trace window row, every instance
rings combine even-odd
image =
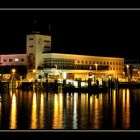
[[[21,62],[22,61],[23,63],[24,59],[23,58],[19,59],[20,58],[17,58],[13,59],[9,59],[9,62]],[[3,62],[8,62],[8,60],[7,59],[3,59]]]
[[[49,40],[44,40],[44,42],[52,42]],[[29,40],[34,40],[34,38],[29,38]]]
[[[119,62],[105,62],[91,61],[82,61],[84,60],[80,61],[78,59],[77,63],[81,63],[84,64],[82,63],[89,64],[102,64],[106,65],[104,64],[109,65],[110,63],[110,65],[114,64],[112,65],[125,65],[123,63]]]
[[[65,65],[59,64],[61,65],[57,65],[57,69],[76,69],[79,70],[77,69],[82,70],[97,70],[96,67],[84,65]],[[56,65],[52,64],[45,64],[44,67],[47,68],[56,68]],[[109,70],[109,67],[107,66],[100,66],[99,65],[98,70]]]
[[[123,72],[124,68],[116,67],[111,67],[108,69],[113,70],[122,70]]]
[[[66,63],[67,62],[74,63],[74,60],[66,59],[44,59],[44,62],[55,62],[53,63],[57,62],[55,63],[59,62],[63,62]]]

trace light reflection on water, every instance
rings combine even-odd
[[[14,92],[12,95],[12,100],[10,114],[10,124],[9,128],[12,129],[16,129],[17,127],[17,106],[16,95]]]
[[[115,90],[113,90],[108,93],[93,94],[85,93],[49,93],[27,92],[20,92],[16,91],[16,93],[11,92],[9,93],[4,93],[2,97],[3,102],[0,102],[0,128],[13,129],[20,129],[21,124],[26,124],[21,129],[131,129],[135,128],[135,125],[131,126],[130,121],[133,125],[133,121],[139,118],[135,115],[133,113],[131,106],[139,106],[138,101],[140,97],[140,90],[135,93],[135,91],[127,89],[122,89],[118,92]],[[134,97],[136,93],[137,98]],[[23,110],[24,113],[19,111]]]
[[[36,129],[37,127],[37,94],[35,93],[33,93],[32,106],[31,120],[31,129]]]

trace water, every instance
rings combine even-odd
[[[96,130],[102,129],[106,130],[115,129],[122,129],[120,130],[129,129],[140,129],[140,89],[135,89],[131,90],[127,89],[120,89],[119,91],[113,90],[107,93],[92,94],[86,93],[65,93],[67,94],[61,93],[38,93],[31,91],[22,91],[18,90],[8,93],[1,93],[0,96],[1,100],[0,105],[0,129],[4,130],[15,129],[43,129],[47,130],[58,129],[73,129],[71,130],[78,129],[89,129],[98,129]]]

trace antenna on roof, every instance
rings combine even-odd
[[[34,34],[39,34],[41,32],[37,31],[37,19],[35,18],[33,22],[34,24],[34,30],[31,32]]]

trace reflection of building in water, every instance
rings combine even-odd
[[[56,53],[52,53],[51,44],[51,36],[46,35],[34,34],[29,34],[31,35],[27,35],[26,44],[26,50],[27,50],[26,54],[18,54],[4,55],[0,55],[1,68],[3,68],[8,65],[8,68],[15,66],[23,66],[27,67],[27,72],[28,70],[27,76],[28,80],[33,80],[32,77],[39,79],[45,78],[47,77],[60,78],[64,77],[68,79],[74,79],[78,78],[87,79],[89,75],[89,74],[96,75],[102,76],[100,75],[123,77],[124,65],[124,58],[109,57],[93,56],[84,55],[70,54]]]
[[[44,128],[44,95],[45,94],[41,93],[40,102],[40,113],[39,117],[40,119],[39,118],[40,125],[40,129]]]
[[[31,120],[31,129],[36,129],[37,127],[37,97],[36,93],[33,93],[32,107]]]
[[[78,97],[78,93],[74,93],[74,101],[73,114],[73,129],[77,129],[77,124],[78,126],[77,121],[77,103]]]
[[[102,115],[103,103],[102,94],[99,94],[98,98],[97,95],[94,95],[90,96],[90,121],[92,122],[92,126],[91,127],[95,129],[99,129],[101,126],[102,122],[101,118],[102,120]]]
[[[63,98],[62,93],[58,93],[60,94],[55,94],[54,97],[54,102],[53,117],[53,129],[62,129],[63,127]]]
[[[2,117],[2,96],[0,92],[0,128],[1,126],[1,125],[2,121],[1,123]]]
[[[12,129],[16,129],[17,127],[17,108],[16,103],[17,105],[16,96],[14,92],[12,95],[12,101],[10,115],[10,124],[9,128]]]
[[[86,128],[88,125],[88,104],[89,100],[88,102],[88,95],[89,97],[88,93],[84,93],[83,95],[81,92],[81,103],[80,108],[81,112],[80,117],[80,123],[82,128]]]
[[[113,108],[112,112],[112,116],[113,126],[114,129],[116,126],[116,90],[113,90],[113,94],[112,99],[113,103],[112,107],[113,105],[112,109]]]
[[[122,124],[123,128],[128,129],[130,126],[130,92],[128,88],[127,90],[125,89],[123,90],[122,103]]]

